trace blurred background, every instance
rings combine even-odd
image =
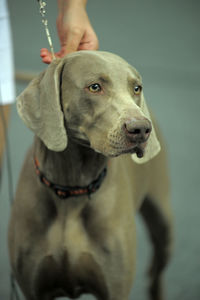
[[[200,0],[194,0],[158,0],[88,0],[87,10],[91,22],[98,36],[101,50],[113,52],[121,56],[137,68],[143,77],[144,91],[149,106],[153,109],[165,137],[168,151],[172,190],[171,194],[175,228],[175,237],[174,252],[165,276],[166,299],[173,300],[200,300],[200,294],[200,178],[199,174],[200,160],[200,64],[199,60],[200,48]],[[13,37],[15,64],[16,72],[38,73],[47,67],[41,61],[39,56],[40,48],[49,47],[39,13],[38,4],[36,0],[29,1],[25,0],[18,1],[8,0]],[[10,212],[9,197],[9,191],[11,187],[7,169],[7,159],[5,155],[4,159],[2,185],[0,191],[0,299],[5,300],[9,299],[10,288],[9,281],[9,266],[7,250],[7,226]],[[9,144],[14,190],[25,153],[32,140],[32,134],[18,117],[15,106],[13,104],[9,133]],[[148,299],[146,289],[148,283],[146,274],[151,253],[151,249],[146,231],[138,216],[138,251],[136,276],[131,295],[131,299],[144,300]],[[47,2],[47,16],[55,50],[59,51],[59,45],[56,30],[57,5],[55,0]],[[17,80],[16,83],[17,95],[26,87],[27,83]],[[82,299],[93,299],[89,295]]]

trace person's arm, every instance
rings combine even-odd
[[[98,40],[89,20],[86,10],[86,6],[87,0],[57,0],[58,6],[58,10],[57,23],[56,21],[58,35],[60,42],[60,51],[55,54],[56,57],[62,57],[69,53],[79,50],[98,50]],[[40,54],[44,63],[49,63],[53,60],[50,52],[46,48],[42,48]]]

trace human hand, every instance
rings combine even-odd
[[[57,26],[57,30],[60,42],[60,51],[54,54],[57,57],[63,57],[67,54],[79,50],[98,50],[98,39],[92,27],[90,22],[85,8],[86,0],[58,0],[58,15],[56,24]],[[52,55],[50,51],[46,48],[42,48],[40,54],[43,62],[49,64],[52,60]]]

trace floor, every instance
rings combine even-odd
[[[175,226],[175,241],[173,257],[165,275],[166,300],[200,300],[200,236],[199,232],[200,224],[200,178],[199,174],[200,158],[200,65],[199,61],[200,45],[200,38],[199,34],[200,24],[199,12],[200,8],[200,2],[196,0],[187,1],[173,0],[163,1],[133,0],[120,1],[116,0],[102,1],[94,0],[88,2],[88,14],[100,40],[100,49],[113,52],[125,58],[139,70],[143,77],[145,94],[148,102],[156,115],[166,140],[169,158],[172,192],[171,191]],[[13,106],[9,134],[9,156],[11,163],[13,184],[10,180],[6,155],[4,160],[2,184],[0,192],[0,299],[9,300],[9,266],[7,250],[7,227],[10,209],[9,199],[12,195],[11,187],[15,190],[18,176],[25,153],[32,140],[32,134],[23,124],[17,114],[15,106]],[[22,0],[20,2],[9,0],[9,4],[12,24],[16,70],[37,73],[46,67],[40,62],[39,49],[48,45],[38,12],[37,2]],[[148,299],[146,292],[147,283],[145,275],[151,251],[145,229],[140,219],[138,217],[138,248],[137,273],[130,299],[144,300]],[[56,3],[52,1],[47,4],[47,14],[55,48],[58,50],[58,42],[55,29]],[[17,82],[17,95],[26,87],[25,83]],[[93,299],[89,296],[85,296],[81,299]]]

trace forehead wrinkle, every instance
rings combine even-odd
[[[111,81],[110,76],[109,76],[106,74],[100,73],[100,72],[98,73],[91,73],[93,74],[89,73],[89,75],[88,75],[86,80],[88,83],[92,82],[90,83],[100,82],[104,84],[108,84],[112,82]]]
[[[99,79],[100,81],[106,84],[110,83],[111,81],[110,76],[109,76],[106,74],[100,74]]]
[[[142,82],[140,78],[136,78],[132,76],[128,76],[127,81],[128,81],[128,85],[134,86],[135,85],[142,85]]]

